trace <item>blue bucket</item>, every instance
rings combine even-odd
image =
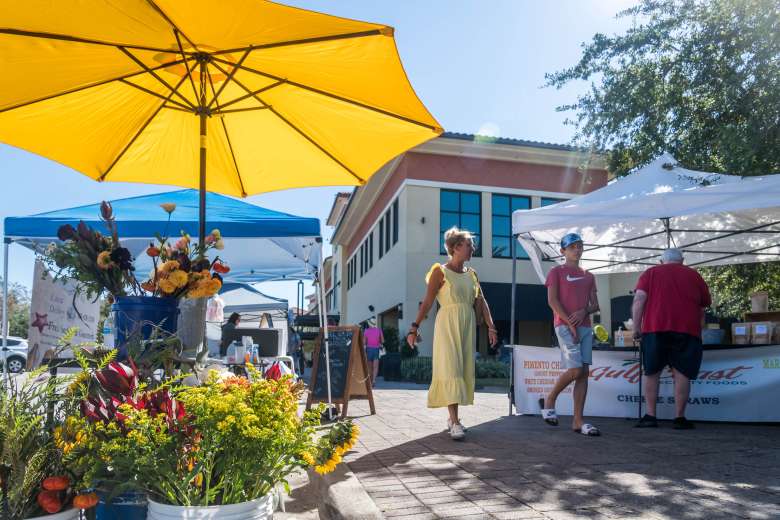
[[[147,520],[147,499],[145,493],[135,492],[129,492],[118,495],[114,498],[110,504],[105,504],[103,496],[96,507],[96,520]]]
[[[179,312],[177,299],[145,296],[125,296],[117,298],[111,309],[114,315],[115,341],[115,346],[119,351],[119,359],[123,358],[126,354],[126,344],[131,335],[140,333],[143,339],[147,339],[151,336],[155,326],[171,334],[177,333],[177,320]]]

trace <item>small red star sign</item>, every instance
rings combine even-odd
[[[38,328],[40,333],[42,334],[45,327],[49,324],[48,319],[48,314],[40,314],[36,312],[35,315],[35,320],[31,324],[32,327]]]

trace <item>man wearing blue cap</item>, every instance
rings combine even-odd
[[[593,275],[578,266],[583,252],[583,240],[577,233],[569,233],[563,237],[560,244],[565,263],[555,267],[549,272],[545,284],[548,290],[548,302],[554,314],[554,325],[561,353],[561,366],[565,371],[559,377],[555,385],[546,398],[539,399],[543,419],[550,425],[557,426],[558,420],[555,410],[555,405],[558,395],[574,381],[573,400],[573,416],[572,427],[575,432],[590,436],[598,436],[601,432],[594,426],[584,422],[583,416],[588,384],[589,367],[592,363],[592,352],[593,334],[589,315],[599,310],[595,280]]]

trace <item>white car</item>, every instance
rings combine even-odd
[[[26,339],[8,335],[6,348],[2,346],[2,335],[0,335],[0,365],[5,365],[10,373],[19,373],[25,370],[27,360],[28,344]],[[4,369],[0,366],[0,372]]]

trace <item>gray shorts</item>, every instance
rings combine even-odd
[[[593,331],[591,327],[577,326],[578,342],[575,342],[570,330],[567,326],[562,325],[554,328],[558,339],[561,355],[562,369],[579,368],[586,364],[591,366],[592,362]]]

